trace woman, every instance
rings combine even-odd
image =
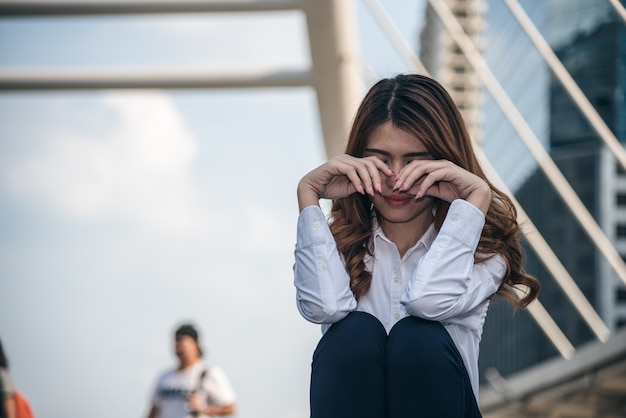
[[[461,116],[447,92],[435,80],[419,75],[403,75],[380,81],[370,89],[357,111],[345,153],[332,159],[304,176],[298,184],[299,219],[294,271],[298,309],[307,320],[322,324],[323,335],[313,355],[310,396],[312,418],[362,417],[480,417],[476,396],[478,392],[478,347],[490,298],[497,293],[517,306],[525,307],[538,295],[539,282],[524,272],[515,210],[509,198],[491,184],[480,167]],[[321,199],[333,199],[330,227],[318,203]],[[522,285],[527,291],[519,301],[511,288]]]

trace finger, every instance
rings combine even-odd
[[[439,175],[446,174],[445,180],[454,175],[454,169],[459,169],[459,167],[445,160],[415,160],[402,169],[398,176],[397,186],[399,191],[406,191],[412,188],[417,184],[423,181],[423,177],[432,172],[439,171]],[[444,180],[444,177],[441,178],[434,181]]]
[[[346,156],[343,160],[346,166],[345,173],[358,191],[363,194],[366,193],[374,197],[374,189],[381,191],[382,189],[379,170],[379,166],[386,166],[378,159],[378,164],[374,160],[366,158],[359,158],[350,156]]]
[[[345,173],[346,177],[348,177],[348,178],[355,189],[355,190],[361,194],[365,194],[365,190],[364,189],[360,178],[355,168],[350,166],[351,167],[346,168]]]
[[[365,189],[370,196],[374,196],[374,188],[379,189],[381,184],[380,175],[378,169],[376,165],[372,160],[366,159],[360,159],[355,162],[355,167]]]
[[[418,186],[415,195],[415,200],[419,199],[430,192],[432,187],[435,183],[435,179],[432,172],[424,176],[423,176],[422,180]]]
[[[443,198],[440,192],[441,182],[445,182],[448,175],[449,175],[449,171],[446,167],[442,167],[430,172],[425,176],[423,178],[418,188],[415,198],[418,199],[426,195],[428,195],[439,198]],[[456,187],[450,182],[449,187],[450,190],[456,190]]]
[[[368,166],[367,166],[370,172],[370,176],[372,179],[375,190],[382,194],[382,182],[381,173],[386,176],[391,177],[395,176],[395,173],[382,161],[377,157],[367,157],[363,159],[369,162]]]
[[[410,163],[399,172],[394,186],[394,190],[401,191],[407,191],[413,187],[416,182],[420,182],[422,177],[429,173],[431,171],[437,168],[437,164],[432,164],[433,160],[417,160]]]

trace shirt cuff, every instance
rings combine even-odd
[[[322,210],[319,206],[314,205],[306,207],[302,210],[298,218],[297,231],[297,237],[296,248],[303,248],[311,245],[320,244],[327,242],[330,231],[326,218]]]
[[[480,210],[470,203],[462,199],[456,199],[451,204],[443,224],[440,230],[440,234],[446,234],[463,243],[469,247],[475,249],[478,245],[485,222],[484,214]]]

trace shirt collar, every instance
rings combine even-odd
[[[434,226],[434,223],[432,223],[423,235],[417,242],[416,244],[407,251],[407,253],[411,252],[415,248],[419,248],[420,245],[424,246],[428,251],[436,237],[437,233]],[[376,217],[377,216],[373,216],[373,239],[379,238],[386,242],[393,244],[393,242],[387,238],[382,229]]]

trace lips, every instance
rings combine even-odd
[[[390,195],[384,196],[384,199],[389,205],[394,206],[400,206],[404,205],[408,203],[412,200],[411,196],[405,194],[399,195],[401,194],[392,194],[394,195]]]

